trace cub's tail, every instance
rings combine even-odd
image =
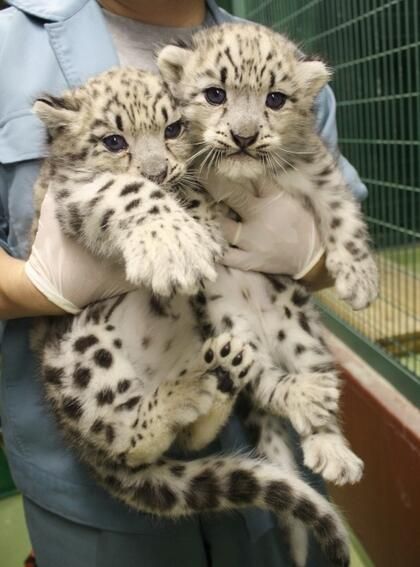
[[[109,474],[104,473],[104,462],[100,468],[101,472],[99,480],[109,492],[132,507],[150,513],[173,518],[211,511],[219,511],[254,506],[278,513],[287,512],[301,521],[311,529],[331,563],[336,566],[347,567],[350,562],[346,532],[340,517],[329,502],[303,481],[269,463],[241,456],[206,458],[188,462],[161,459],[156,463],[135,468],[121,467],[110,467]]]

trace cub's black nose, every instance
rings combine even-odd
[[[239,135],[235,133],[231,130],[230,132],[233,140],[240,149],[244,149],[248,147],[254,143],[258,137],[258,131],[254,134],[252,136],[244,137]]]
[[[157,174],[153,175],[146,175],[147,178],[151,181],[157,184],[161,184],[165,179],[167,175],[168,169],[166,166],[162,171]]]

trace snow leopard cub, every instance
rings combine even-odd
[[[314,210],[326,253],[326,265],[335,280],[338,294],[356,309],[363,308],[376,298],[378,285],[377,268],[369,249],[367,231],[358,206],[346,186],[335,159],[316,133],[314,107],[315,98],[330,76],[324,64],[304,58],[295,45],[279,34],[260,25],[243,23],[218,26],[195,33],[190,44],[170,45],[163,48],[158,57],[160,71],[180,104],[188,120],[197,151],[197,162],[208,190],[217,201],[236,194],[245,199],[247,192],[255,192],[255,187],[265,195],[276,195],[280,186]],[[310,300],[305,292],[294,292],[292,280],[283,279],[279,285],[272,277],[273,289],[292,293],[282,315],[265,312],[261,316],[264,321],[261,336],[268,335],[272,358],[296,379],[296,388],[284,395],[287,403],[291,392],[311,396],[310,389],[321,385],[324,375],[333,376],[332,360],[321,340],[319,326],[312,314],[310,325],[306,314],[297,314],[299,321],[294,325],[290,305],[302,305]],[[330,420],[321,418],[322,436],[311,411],[317,405],[321,413],[328,409],[328,394],[323,400],[307,405],[307,415],[299,411],[299,417],[290,409],[288,417],[302,437],[306,464],[329,480],[339,483],[357,481],[361,475],[361,462],[344,450],[342,436],[335,442],[338,429],[334,410]],[[273,408],[278,380],[268,371],[257,381],[248,385],[254,399],[264,408]],[[316,353],[326,357],[322,362],[312,360]],[[324,433],[329,426],[333,435],[329,437]],[[241,273],[243,280],[253,276]]]
[[[254,316],[244,317],[244,334],[232,332],[230,319],[219,300],[229,287],[235,313],[250,309],[241,281],[226,268],[215,267],[219,278],[191,300],[189,296],[204,279],[214,278],[214,263],[223,251],[213,204],[201,189],[184,183],[188,145],[179,113],[164,85],[156,76],[133,70],[113,70],[88,82],[86,86],[58,97],[46,97],[37,101],[34,108],[47,126],[50,136],[50,157],[46,160],[37,188],[39,204],[48,185],[55,195],[58,217],[64,232],[98,254],[122,259],[130,280],[145,285],[138,290],[88,307],[80,315],[51,321],[42,350],[42,371],[47,397],[63,432],[98,480],[111,494],[137,509],[171,517],[255,505],[279,513],[286,512],[310,526],[330,560],[337,565],[349,565],[346,535],[340,519],[330,504],[303,481],[265,461],[238,455],[182,462],[161,456],[177,438],[187,446],[204,444],[213,438],[224,422],[241,388],[260,378],[263,370],[255,353],[260,345],[251,341]],[[255,273],[255,284],[262,301],[272,309],[278,295],[281,308],[292,310],[304,326],[314,323],[305,295],[297,285],[284,295],[280,278],[264,278]],[[325,391],[334,393],[329,406],[336,408],[335,376],[325,378]],[[210,429],[199,439],[188,430],[202,420]],[[290,390],[290,400],[299,401],[287,384],[275,369],[280,394]],[[302,397],[300,411],[307,407],[307,400]],[[207,311],[212,319],[205,321]]]

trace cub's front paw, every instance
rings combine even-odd
[[[339,386],[339,382],[335,374],[317,374],[299,375],[294,383],[288,390],[284,400],[280,402],[286,409],[287,415],[296,431],[301,435],[307,435],[315,428],[321,427],[329,423],[331,419],[331,414],[338,412]]]
[[[215,261],[221,253],[221,247],[211,239],[203,227],[189,219],[182,224],[171,224],[167,227],[161,223],[150,223],[141,230],[140,253],[135,253],[140,247],[127,244],[125,258],[127,278],[136,285],[147,285],[156,295],[167,296],[176,293],[191,295],[197,293],[203,280],[215,281],[216,277]]]
[[[353,453],[342,436],[334,433],[320,433],[311,435],[303,441],[302,446],[304,457],[304,464],[309,468],[315,472],[322,475],[325,480],[332,482],[338,485],[353,484],[359,481],[363,474],[364,464],[362,460]]]
[[[328,270],[335,279],[335,285],[339,298],[348,302],[354,310],[360,310],[370,305],[378,296],[379,279],[377,265],[372,255],[368,252],[359,256],[354,257],[347,252],[336,251],[327,255],[326,266]]]

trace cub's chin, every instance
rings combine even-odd
[[[264,174],[264,168],[261,162],[250,156],[243,154],[238,154],[236,155],[223,157],[217,164],[217,173],[225,177],[236,179],[242,178],[253,179],[258,177]]]

